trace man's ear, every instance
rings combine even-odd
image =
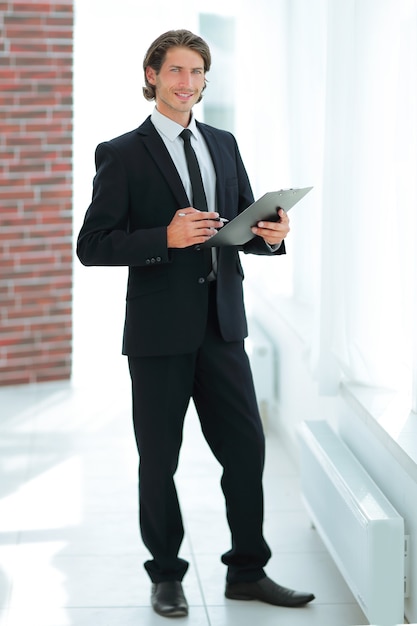
[[[146,77],[148,81],[151,85],[155,85],[156,83],[156,73],[154,69],[150,66],[147,66],[145,72]]]

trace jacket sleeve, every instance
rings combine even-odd
[[[283,240],[280,246],[277,250],[272,250],[270,246],[261,238],[256,235],[254,238],[242,246],[242,251],[246,254],[269,255],[269,256],[286,254],[285,242]]]
[[[143,266],[170,262],[167,245],[167,227],[160,226],[152,228],[130,230],[130,193],[128,176],[124,162],[118,150],[108,142],[98,144],[95,155],[96,173],[93,183],[92,201],[86,213],[84,221],[77,240],[77,256],[84,265],[129,266]]]

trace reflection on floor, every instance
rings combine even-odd
[[[32,387],[0,389],[0,468],[0,626],[149,626],[168,622],[153,613],[149,604],[150,585],[141,563],[149,556],[139,540],[137,528],[137,458],[130,419],[130,396],[128,384],[90,388],[61,383]],[[348,626],[368,623],[309,522],[301,502],[297,472],[275,434],[268,431],[265,479],[266,508],[265,535],[274,553],[266,572],[284,585],[316,593],[316,601],[303,609],[288,609],[247,602],[230,601],[224,598],[224,568],[218,556],[230,546],[219,482],[220,470],[202,438],[195,413],[192,407],[187,417],[184,442],[177,479],[186,528],[182,554],[192,564],[183,585],[191,608],[189,617],[177,620],[196,626],[278,626]]]

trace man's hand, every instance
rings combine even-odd
[[[263,238],[265,242],[272,246],[281,244],[284,238],[286,237],[290,230],[288,217],[286,213],[283,209],[276,209],[279,217],[279,221],[275,222],[260,221],[258,224],[251,229],[254,234]]]
[[[191,207],[187,207],[176,212],[171,222],[167,228],[167,242],[168,248],[183,248],[202,243],[212,237],[223,224],[217,212],[203,212]]]

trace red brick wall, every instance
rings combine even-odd
[[[0,317],[0,385],[38,382],[70,378],[71,369],[72,333],[72,73],[73,51],[73,0],[42,1],[0,0]]]

